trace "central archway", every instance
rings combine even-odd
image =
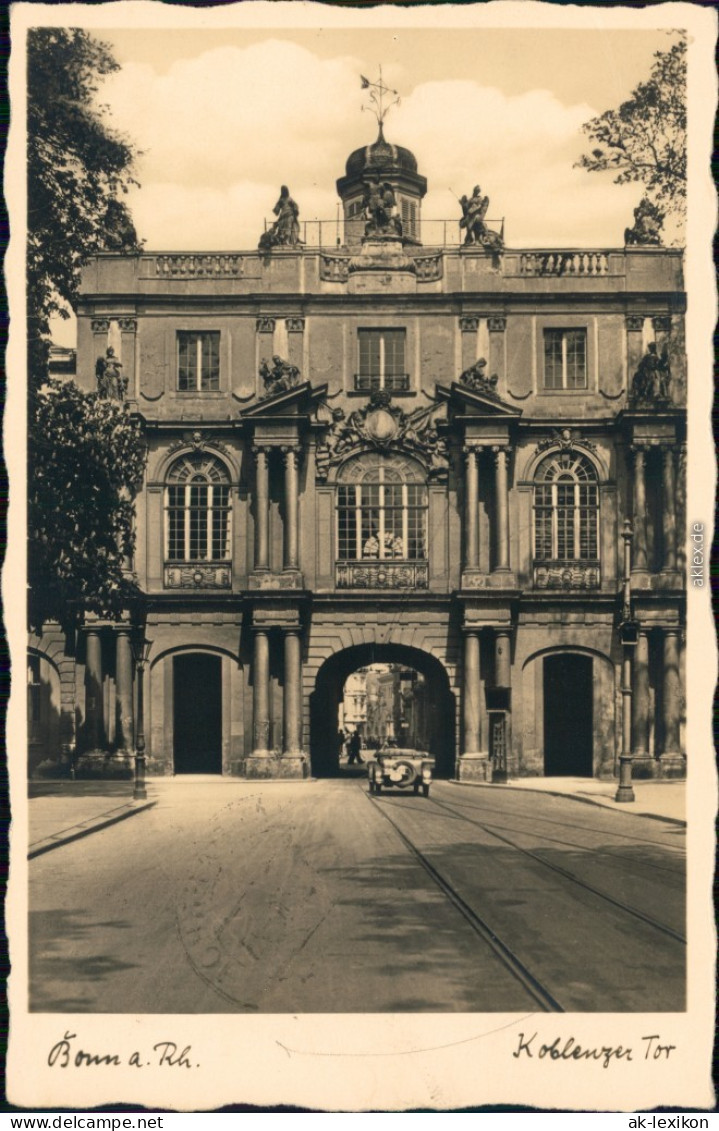
[[[350,647],[336,653],[327,659],[319,669],[310,702],[310,754],[312,775],[319,777],[337,776],[339,769],[339,750],[337,741],[339,713],[345,682],[353,672],[378,664],[395,664],[413,669],[425,680],[426,718],[426,745],[436,761],[435,770],[436,777],[449,777],[453,775],[455,758],[455,703],[447,672],[442,664],[430,654],[405,645],[369,643]]]

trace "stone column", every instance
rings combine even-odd
[[[102,750],[104,739],[102,654],[100,633],[98,629],[87,629],[86,634],[85,699],[85,744],[88,752]]]
[[[646,629],[639,628],[634,657],[633,672],[632,717],[632,752],[634,777],[652,776],[653,761],[649,756],[650,696],[649,673],[649,638]],[[645,764],[643,773],[642,762]]]
[[[133,698],[132,659],[129,628],[120,626],[116,631],[116,744],[119,751],[129,754],[133,748]]]
[[[507,449],[502,447],[494,447],[493,451],[495,455],[495,481],[496,547],[495,570],[509,571],[508,488],[507,461]]]
[[[122,372],[126,382],[126,398],[131,399],[137,399],[140,391],[136,388],[135,355],[137,319],[128,317],[118,319],[121,336],[121,355],[120,359],[123,367]]]
[[[285,322],[288,338],[288,362],[301,370],[303,369],[303,341],[305,326],[305,319],[302,317],[288,317]]]
[[[301,684],[301,644],[299,630],[292,629],[285,632],[284,637],[284,687],[283,710],[283,756],[299,756],[301,752],[302,719]]]
[[[634,534],[633,555],[633,570],[646,571],[648,563],[647,554],[646,509],[646,482],[645,478],[646,464],[646,449],[640,445],[633,445],[632,449],[634,458],[633,477],[633,530]]]
[[[269,570],[269,482],[268,461],[269,449],[257,447],[253,449],[255,456],[255,506],[256,516],[255,539],[255,570]]]
[[[626,317],[627,347],[627,375],[628,389],[631,390],[632,380],[643,354],[643,337],[644,315],[631,315]]]
[[[511,688],[511,649],[510,632],[498,629],[495,633],[495,687],[505,689]]]
[[[663,569],[669,571],[676,571],[676,506],[674,460],[674,452],[672,446],[662,446],[662,488],[663,532]]]
[[[269,743],[270,727],[269,698],[269,640],[267,631],[257,630],[254,637],[253,682],[253,757],[264,757],[270,755]]]
[[[464,755],[478,755],[481,749],[480,657],[480,646],[479,633],[475,631],[467,631],[464,640],[464,672],[463,703]]]
[[[489,375],[497,374],[500,386],[504,378],[504,348],[506,324],[506,316],[490,316],[488,320],[489,344],[489,354],[487,371]]]
[[[465,549],[466,558],[464,566],[468,569],[477,569],[479,562],[478,499],[478,487],[477,450],[469,449],[464,452],[466,472],[465,485],[465,534],[466,538]]]
[[[662,775],[671,776],[682,769],[683,763],[680,749],[679,726],[680,698],[679,643],[679,628],[666,628],[664,632],[663,645],[663,712],[664,734],[663,749],[660,758]]]
[[[296,448],[283,447],[284,470],[285,514],[283,564],[284,570],[298,570],[299,566],[298,543],[298,474],[299,452]]]
[[[477,339],[479,324],[479,316],[472,315],[460,317],[459,322],[461,334],[461,356],[462,372],[477,361],[477,350],[478,346]]]

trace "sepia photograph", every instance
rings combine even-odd
[[[54,6],[14,5],[12,182],[5,186],[17,227],[7,267],[15,310],[5,439],[13,510],[4,585],[13,667],[10,1099],[21,1107],[136,1103],[199,1111],[234,1102],[303,1104],[318,1110],[446,1109],[501,1102],[580,1110],[711,1104],[714,947],[710,894],[716,783],[709,722],[716,663],[707,568],[713,518],[711,330],[715,313],[710,247],[716,207],[709,167],[716,15],[691,4],[649,5],[644,11],[504,3],[354,11],[324,4],[233,4],[205,11],[138,3]]]

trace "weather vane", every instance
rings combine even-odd
[[[369,104],[363,105],[362,110],[367,109],[375,115],[381,132],[385,117],[392,106],[400,104],[400,95],[397,91],[386,86],[382,79],[382,68],[379,64],[379,80],[373,83],[363,75],[360,76],[363,90],[369,90]],[[388,95],[393,96],[389,101],[385,100]]]

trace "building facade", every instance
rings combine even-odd
[[[127,382],[128,410],[144,419],[149,453],[145,486],[138,496],[135,572],[146,597],[145,636],[152,642],[144,688],[149,772],[301,777],[333,773],[337,757],[338,709],[348,675],[377,662],[415,671],[421,683],[423,727],[440,775],[487,781],[498,767],[513,775],[614,776],[622,743],[623,526],[631,520],[632,746],[635,776],[683,775],[684,491],[685,393],[683,252],[639,244],[604,250],[511,249],[485,224],[476,232],[422,220],[425,182],[411,153],[384,140],[352,153],[337,186],[345,215],[341,226],[299,225],[286,238],[250,251],[96,256],[84,271],[78,318],[77,381],[94,391],[96,362],[112,344]],[[86,620],[72,640],[51,626],[31,641],[28,675],[34,762],[73,747],[78,766],[103,750],[107,769],[127,764],[133,747],[137,689],[130,644],[134,625]]]

